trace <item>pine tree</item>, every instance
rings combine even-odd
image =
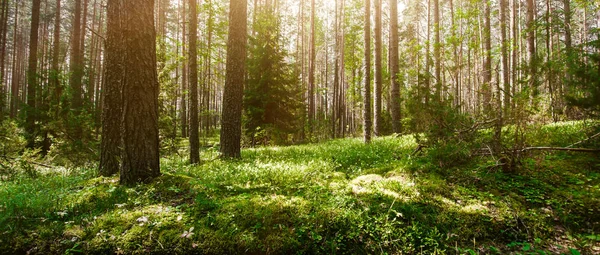
[[[222,124],[220,140],[222,157],[227,158],[237,158],[241,157],[241,148],[242,104],[246,56],[247,26],[247,0],[231,0],[230,4],[229,21],[229,34],[227,48],[227,61],[225,85],[223,94],[222,119],[221,117]]]

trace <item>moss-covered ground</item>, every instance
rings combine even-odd
[[[412,136],[376,138],[370,146],[357,139],[342,139],[307,145],[245,149],[241,160],[225,161],[218,158],[217,148],[204,148],[201,165],[189,166],[183,157],[171,156],[161,159],[163,176],[150,183],[132,187],[118,186],[118,177],[98,178],[93,167],[72,169],[57,168],[44,171],[35,178],[23,176],[0,182],[0,253],[9,254],[276,254],[600,254],[600,160],[597,154],[565,152],[531,152],[518,170],[508,173],[493,167],[494,159],[488,156],[475,156],[463,163],[442,162],[425,150],[421,155],[411,155],[417,146]],[[585,138],[578,123],[561,123],[537,128],[529,141],[541,145],[565,146]]]

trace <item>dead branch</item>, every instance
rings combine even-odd
[[[537,150],[540,151],[564,151],[577,152],[581,152],[596,153],[600,152],[600,149],[577,148],[560,147],[528,147],[521,150],[520,151],[520,152],[533,151]]]
[[[469,132],[472,132],[476,130],[481,126],[484,126],[495,122],[499,119],[495,118],[497,119],[486,120],[482,122],[477,122],[472,125],[472,126],[465,129],[456,131],[456,133],[460,135],[461,134]]]
[[[565,148],[570,148],[576,145],[578,145],[582,143],[586,142],[599,136],[600,136],[600,133],[598,133],[596,134],[591,136],[586,139],[580,141],[570,145]]]

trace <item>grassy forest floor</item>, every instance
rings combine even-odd
[[[493,167],[496,161],[488,156],[475,156],[464,162],[449,162],[439,159],[431,149],[412,156],[417,145],[412,136],[376,138],[370,146],[357,139],[342,139],[307,145],[245,149],[241,160],[227,161],[219,160],[217,148],[206,148],[202,153],[203,164],[190,167],[181,156],[171,156],[161,159],[163,176],[151,183],[132,187],[118,186],[118,178],[97,178],[93,167],[73,169],[55,168],[43,170],[36,178],[22,176],[0,182],[0,253],[65,254],[147,254],[185,253],[218,254],[245,253],[254,254],[600,254],[600,160],[597,154],[566,152],[531,152],[518,170],[508,173]],[[547,125],[534,129],[529,140],[533,145],[566,146],[585,138],[580,122]]]

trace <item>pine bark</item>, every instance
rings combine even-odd
[[[60,82],[60,75],[59,64],[60,44],[61,4],[61,0],[56,0],[53,40],[52,63],[50,80],[52,93],[51,108],[55,108],[55,117],[59,117],[60,106],[60,98],[62,94],[62,90]]]
[[[510,41],[507,35],[507,30],[508,22],[507,24],[508,8],[508,0],[500,0],[500,16],[501,38],[501,45],[502,63],[503,85],[504,95],[504,110],[505,116],[510,108],[510,86],[511,88],[510,79],[509,62],[510,62],[508,54],[508,48]]]
[[[198,75],[197,52],[197,25],[198,21],[196,0],[189,0],[189,44],[188,50],[189,50],[188,64],[189,68],[190,108],[190,133],[189,137],[190,149],[190,163],[195,164],[199,163],[199,131],[198,108]]]
[[[365,6],[364,13],[365,11],[364,28],[364,76],[363,89],[364,93],[363,98],[364,102],[363,111],[363,132],[364,140],[367,144],[371,142],[372,125],[371,112],[372,111],[371,104],[371,75],[370,71],[371,67],[371,42],[370,19],[370,0],[365,0]]]
[[[398,134],[402,132],[401,117],[401,101],[399,63],[399,59],[398,52],[399,48],[398,27],[398,0],[389,0],[390,8],[390,31],[389,54],[389,61],[391,81],[391,91],[390,95],[391,99],[391,107],[390,107],[392,122],[392,126],[393,132]]]
[[[383,72],[382,63],[382,25],[381,0],[374,0],[375,18],[374,16],[375,24],[375,65],[374,108],[374,114],[373,118],[374,122],[374,136],[381,136],[382,122],[382,97],[383,77],[382,70]]]
[[[492,78],[492,65],[491,42],[491,7],[489,1],[484,1],[484,27],[483,31],[484,41],[484,58],[483,69],[484,67],[483,76],[483,87],[484,111],[489,114],[492,109],[492,86],[491,82]]]
[[[107,3],[107,38],[105,46],[105,75],[103,89],[101,148],[99,170],[100,175],[105,176],[110,176],[119,172],[120,167],[122,143],[121,136],[122,100],[121,96],[123,87],[124,71],[124,67],[123,58],[125,53],[122,47],[123,38],[122,21],[122,0],[109,0]]]
[[[527,0],[527,28],[528,32],[527,35],[527,39],[529,58],[529,71],[530,78],[529,85],[533,96],[537,96],[538,92],[536,81],[537,59],[536,53],[535,36],[535,29],[534,25],[535,19],[535,0]]]
[[[123,21],[124,34],[123,44],[125,48],[124,55],[124,71],[122,133],[123,148],[122,165],[120,179],[121,184],[130,185],[139,182],[146,182],[160,175],[159,151],[158,112],[158,96],[159,90],[156,55],[156,34],[154,24],[154,0],[127,0],[122,2],[124,14]]]
[[[237,158],[241,157],[241,125],[243,89],[245,80],[245,72],[247,32],[247,0],[231,0],[230,4],[229,21],[229,34],[227,47],[226,74],[225,85],[223,95],[222,124],[220,140],[222,157],[227,158]]]
[[[434,48],[435,68],[434,73],[435,71],[435,89],[436,87],[435,95],[435,100],[442,102],[441,101],[442,80],[441,73],[441,49],[440,26],[440,5],[439,0],[434,0],[434,27],[435,37]]]
[[[36,129],[35,123],[36,119],[36,89],[38,85],[37,78],[37,67],[38,45],[38,38],[40,15],[40,7],[41,3],[40,0],[33,0],[32,5],[31,25],[29,47],[29,54],[27,74],[27,100],[26,121],[25,126],[27,142],[27,148],[33,149],[35,145]]]
[[[71,87],[71,108],[74,119],[70,120],[69,122],[72,138],[76,140],[80,139],[82,135],[81,123],[78,123],[78,118],[82,111],[82,88],[83,66],[81,52],[81,0],[75,0],[73,26],[72,24],[73,29],[71,42],[70,65],[71,74],[69,83]]]
[[[316,14],[315,5],[315,0],[311,0],[311,14],[310,18],[311,26],[310,46],[309,73],[309,88],[308,92],[309,102],[308,115],[309,135],[312,135],[314,127],[313,126],[315,123],[315,77],[316,55],[316,39],[315,18]]]

